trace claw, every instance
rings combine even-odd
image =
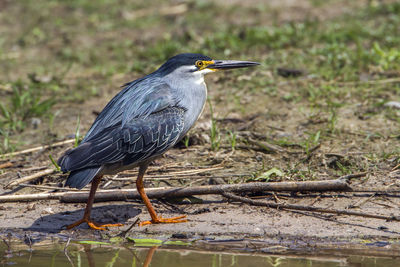
[[[186,216],[184,215],[176,217],[170,218],[164,218],[158,217],[149,199],[144,190],[143,181],[143,177],[148,165],[148,163],[144,163],[146,164],[139,165],[139,173],[136,181],[137,189],[143,201],[149,212],[152,219],[153,220],[141,222],[138,226],[150,225],[148,224],[167,223],[176,223],[187,222],[188,220],[182,218],[186,218]]]
[[[73,228],[81,224],[86,222],[90,228],[97,230],[106,230],[106,227],[115,227],[122,226],[124,225],[120,223],[112,224],[100,224],[95,222],[90,219],[86,218],[83,218],[74,223],[69,225],[66,227],[68,230]]]
[[[106,230],[107,227],[113,227],[120,226],[124,225],[119,223],[113,224],[100,224],[95,222],[90,219],[90,215],[93,203],[96,190],[100,182],[102,175],[94,177],[92,183],[88,200],[83,217],[83,218],[79,220],[74,223],[67,226],[66,227],[68,230],[80,225],[81,224],[86,222],[90,228],[97,230]]]
[[[179,216],[171,218],[167,218],[157,217],[157,219],[155,220],[146,221],[139,223],[139,226],[149,225],[150,224],[167,223],[178,223],[187,222],[188,220],[182,218],[186,218],[186,215],[181,215],[183,216]]]

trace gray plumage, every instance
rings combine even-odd
[[[95,176],[99,175],[116,173],[139,165],[143,162],[147,162],[162,154],[175,145],[188,132],[200,115],[204,106],[207,95],[207,90],[204,80],[204,74],[223,68],[227,69],[257,65],[259,63],[240,61],[213,61],[209,57],[199,54],[180,54],[170,59],[156,71],[144,77],[126,84],[123,89],[109,102],[96,119],[83,140],[79,146],[66,152],[58,161],[63,172],[71,172],[65,185],[81,189],[93,180]],[[200,68],[196,63],[200,61],[208,62],[208,67]]]
[[[65,185],[81,189],[90,182],[99,173],[103,174],[116,173],[122,170],[136,166],[144,161],[157,157],[173,146],[182,138],[195,122],[200,114],[206,99],[206,85],[202,83],[195,87],[188,85],[188,81],[172,75],[177,69],[173,69],[168,62],[155,72],[125,85],[124,89],[109,102],[97,118],[83,140],[78,147],[68,151],[57,161],[63,172],[71,172]],[[203,56],[196,56],[197,60],[200,57],[204,60],[211,60],[210,58]]]

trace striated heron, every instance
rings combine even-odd
[[[254,66],[260,63],[245,61],[213,60],[206,56],[199,54],[186,53],[177,55],[171,58],[156,71],[144,77],[126,84],[123,89],[109,102],[96,119],[79,146],[66,152],[58,161],[62,171],[70,173],[65,185],[80,189],[92,182],[89,197],[83,218],[66,227],[70,229],[85,222],[93,229],[102,230],[109,226],[119,226],[123,224],[99,224],[91,220],[90,215],[96,190],[103,175],[108,174],[115,174],[124,170],[139,167],[139,171],[136,183],[137,189],[151,216],[151,220],[143,222],[139,225],[158,223],[175,223],[187,221],[184,216],[169,218],[162,218],[157,215],[144,190],[143,177],[150,162],[164,153],[182,139],[198,119],[204,107],[207,95],[207,88],[203,78],[205,74],[216,71]]]

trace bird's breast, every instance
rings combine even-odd
[[[205,83],[204,83],[193,87],[194,88],[188,88],[184,94],[182,100],[180,104],[186,109],[184,119],[184,128],[183,135],[187,133],[194,125],[200,116],[204,108],[207,97],[207,89]]]

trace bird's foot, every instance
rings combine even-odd
[[[124,225],[120,223],[112,224],[100,224],[95,222],[88,218],[82,218],[76,222],[67,226],[66,225],[66,229],[71,229],[81,224],[86,222],[90,228],[97,230],[106,230],[106,227],[113,227],[122,226]]]
[[[182,218],[186,218],[186,215],[181,215],[183,216],[179,216],[171,218],[166,218],[158,217],[154,220],[146,221],[139,223],[139,226],[149,225],[150,224],[167,223],[178,223],[187,222],[188,220]]]

